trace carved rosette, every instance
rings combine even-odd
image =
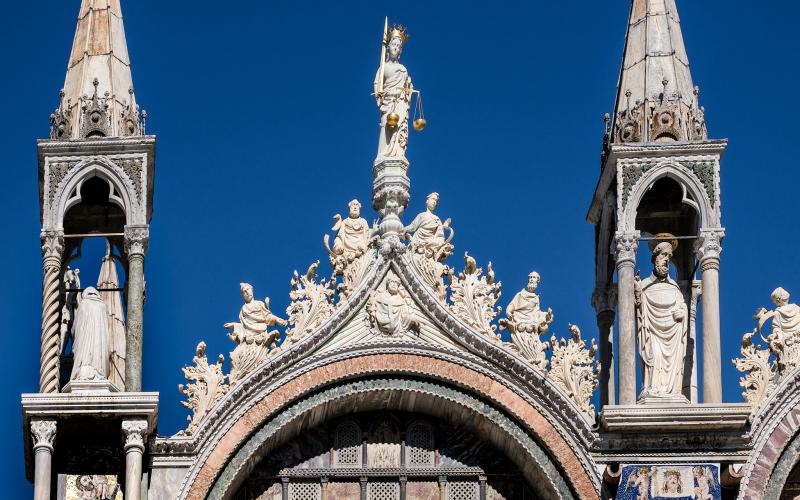
[[[32,420],[30,423],[31,436],[33,443],[33,448],[34,452],[40,449],[46,450],[51,453],[53,452],[57,431],[57,422],[54,420]]]
[[[190,383],[185,386],[181,383],[178,387],[180,392],[188,397],[188,401],[183,401],[182,405],[191,410],[193,414],[187,418],[189,424],[183,434],[189,435],[195,432],[199,424],[208,413],[222,398],[228,392],[229,387],[225,382],[226,377],[221,370],[224,362],[224,356],[220,354],[216,364],[209,364],[206,354],[206,346],[205,342],[200,342],[196,349],[196,354],[193,359],[194,365],[182,368],[185,377]]]
[[[576,326],[570,324],[571,337],[567,340],[562,338],[559,342],[554,335],[550,341],[552,352],[548,376],[578,404],[582,411],[591,417],[594,417],[595,408],[591,401],[592,395],[597,387],[600,366],[595,358],[597,347],[593,338],[589,348],[586,347],[586,341],[582,339],[580,329]]]
[[[495,332],[498,326],[492,324],[493,319],[499,314],[500,308],[494,307],[501,295],[501,283],[494,283],[494,273],[491,262],[487,265],[488,270],[487,275],[483,276],[483,268],[477,267],[475,259],[465,253],[465,270],[456,276],[450,269],[452,311],[456,316],[493,340],[501,341]]]
[[[753,336],[757,333],[757,329],[745,334],[742,341],[741,350],[742,357],[734,359],[733,363],[737,370],[745,374],[740,379],[740,386],[745,390],[742,394],[746,402],[753,406],[753,414],[770,393],[776,388],[778,375],[775,366],[770,360],[770,350],[753,344]]]
[[[146,420],[124,420],[122,423],[122,430],[125,437],[124,450],[127,454],[132,449],[137,450],[142,454],[144,451],[144,444],[148,428],[148,424]]]
[[[318,283],[316,272],[319,265],[319,260],[311,265],[306,273],[301,276],[296,270],[291,281],[290,304],[287,308],[288,322],[291,327],[286,329],[286,337],[281,347],[289,346],[300,340],[320,325],[334,313],[333,299],[335,282],[322,278]]]
[[[124,244],[126,253],[129,257],[136,255],[144,256],[147,252],[149,241],[149,225],[126,225],[125,228]]]

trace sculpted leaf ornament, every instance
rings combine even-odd
[[[316,272],[319,265],[319,260],[311,265],[306,273],[301,276],[296,270],[291,281],[290,304],[287,308],[288,322],[291,327],[286,329],[286,337],[281,347],[287,347],[298,341],[324,322],[334,311],[333,299],[335,282],[322,278],[318,283]]]
[[[742,357],[734,359],[733,363],[737,370],[745,374],[740,380],[740,386],[745,390],[742,394],[746,402],[753,406],[754,413],[770,393],[776,388],[777,372],[775,366],[770,360],[770,350],[756,345],[753,341],[753,337],[757,333],[757,329],[745,334],[742,341],[741,350]]]
[[[216,364],[209,364],[206,354],[206,343],[201,341],[196,348],[196,354],[193,359],[194,365],[182,368],[185,378],[191,382],[185,386],[181,383],[178,387],[180,392],[187,396],[189,400],[181,402],[184,406],[192,410],[193,414],[187,418],[189,424],[186,430],[179,434],[190,435],[195,432],[200,423],[210,410],[214,408],[228,391],[229,387],[225,382],[226,377],[222,372],[224,357],[221,353]]]
[[[576,402],[583,412],[592,417],[594,416],[595,408],[591,401],[592,395],[597,387],[600,366],[595,357],[597,350],[597,346],[593,338],[590,347],[586,348],[586,341],[582,339],[580,329],[575,325],[570,324],[571,338],[558,341],[554,335],[551,338],[550,343],[552,350],[549,375],[554,382],[562,389]]]
[[[465,253],[465,267],[464,271],[455,276],[452,269],[450,271],[452,310],[459,318],[494,340],[500,342],[500,337],[495,333],[497,326],[492,324],[493,319],[499,314],[500,308],[494,308],[501,295],[501,283],[494,283],[494,273],[491,262],[487,265],[488,272],[483,276],[483,268],[477,267],[475,259]]]

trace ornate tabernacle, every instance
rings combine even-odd
[[[400,59],[410,39],[408,30],[385,19],[380,60],[372,91],[379,113],[379,145],[372,165],[372,213],[352,198],[323,239],[322,259],[290,275],[285,319],[272,311],[270,298],[256,299],[252,284],[239,283],[242,302],[206,333],[180,333],[223,342],[221,323],[233,345],[210,362],[203,340],[177,388],[188,411],[186,428],[169,437],[158,433],[158,393],[142,393],[144,264],[151,232],[155,137],[145,135],[145,114],[136,103],[119,0],[82,0],[66,79],[46,139],[38,142],[43,267],[39,392],[21,396],[27,477],[33,482],[35,500],[503,500],[528,498],[593,500],[792,498],[800,494],[800,307],[779,287],[771,294],[775,308],[756,311],[756,327],[744,336],[738,359],[744,403],[722,402],[719,271],[724,233],[721,218],[720,161],[728,142],[709,139],[704,110],[692,80],[675,0],[632,0],[615,110],[605,118],[602,169],[587,219],[595,225],[595,289],[586,291],[596,312],[598,336],[563,321],[561,310],[580,308],[574,266],[563,266],[561,290],[546,291],[543,303],[540,273],[512,273],[516,293],[502,310],[502,283],[488,258],[483,266],[466,250],[470,245],[455,241],[452,219],[440,215],[436,191],[417,201],[417,216],[404,215],[411,199],[409,150],[410,125],[415,131],[426,127],[419,93]],[[75,268],[86,237],[107,240],[96,287],[86,286],[87,267]],[[504,235],[482,226],[481,238],[504,245]],[[464,269],[455,269],[456,244],[463,245]],[[535,244],[521,249],[535,265],[538,248]],[[451,168],[447,161],[424,163],[429,170]],[[650,248],[651,268],[636,260]],[[350,168],[329,157],[330,170]],[[275,263],[249,270],[256,277]]]

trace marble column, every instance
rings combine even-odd
[[[635,319],[634,286],[636,258],[640,233],[637,231],[632,233],[617,233],[616,238],[616,263],[618,279],[618,307],[619,343],[618,354],[619,404],[624,405],[636,404],[636,360],[637,362]]]
[[[51,496],[52,457],[56,435],[57,424],[55,420],[32,420],[30,424],[34,455],[34,500],[50,500]]]
[[[601,372],[600,370],[600,407],[616,404],[615,375],[613,348],[613,340],[617,289],[599,288],[593,293],[592,304],[596,312],[596,318],[599,334]]]
[[[702,287],[702,342],[703,364],[703,403],[722,403],[722,397],[719,294],[719,277],[721,242],[724,232],[720,230],[702,230],[696,244],[697,256],[700,262]]]
[[[141,499],[142,469],[142,459],[144,451],[144,443],[147,435],[148,425],[146,420],[124,420],[122,423],[122,430],[125,436],[124,452],[126,457],[125,466],[125,485],[124,498],[129,499]]]
[[[124,243],[128,261],[127,280],[127,321],[126,344],[125,383],[126,392],[141,392],[142,364],[142,340],[143,326],[144,288],[144,259],[149,240],[149,225],[141,226],[125,226],[125,236]]]
[[[61,297],[61,269],[64,244],[63,231],[54,231],[48,230],[41,233],[43,268],[42,318],[41,329],[40,382],[39,393],[59,393],[60,373],[60,319]]]

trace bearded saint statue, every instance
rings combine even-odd
[[[329,235],[325,234],[324,243],[328,250],[330,262],[336,272],[341,273],[346,266],[366,253],[372,232],[368,223],[361,215],[361,203],[355,199],[348,203],[349,214],[345,220],[338,214],[334,216],[335,224],[331,230],[338,231],[334,239],[332,250],[329,246]]]
[[[772,293],[771,298],[776,307],[774,311],[768,311],[764,308],[759,309],[754,317],[758,322],[758,330],[760,331],[767,320],[772,318],[772,330],[766,340],[771,350],[777,359],[779,372],[783,375],[792,371],[800,365],[800,306],[789,302],[791,294],[781,287],[777,287]]]
[[[87,287],[82,294],[74,322],[73,330],[74,340],[73,346],[74,362],[70,378],[71,381],[99,381],[108,379],[109,367],[109,330],[107,308],[98,291],[92,287]]]
[[[665,241],[657,244],[653,249],[652,260],[654,267],[652,274],[644,280],[635,279],[634,288],[635,302],[637,311],[639,352],[643,370],[643,388],[639,400],[651,398],[658,399],[686,401],[682,394],[684,359],[686,351],[688,324],[688,309],[681,291],[677,284],[669,275],[669,263],[674,251],[674,242]]]

